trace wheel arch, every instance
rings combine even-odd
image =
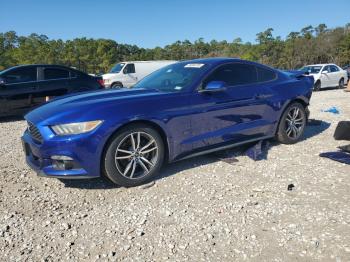
[[[309,116],[307,109],[308,105],[309,107],[309,103],[306,98],[301,97],[297,97],[293,99],[285,103],[285,104],[282,108],[280,112],[280,113],[277,125],[275,127],[274,134],[276,135],[277,132],[281,122],[281,119],[283,115],[286,110],[292,103],[296,103],[296,102],[301,104],[305,108],[307,116],[307,120]]]
[[[169,158],[169,145],[166,132],[165,131],[160,125],[153,121],[149,120],[143,120],[139,119],[141,120],[133,120],[129,122],[125,123],[121,125],[112,132],[108,137],[103,146],[103,148],[100,157],[100,167],[102,170],[103,164],[103,159],[107,150],[107,148],[109,144],[112,140],[115,135],[122,129],[132,125],[138,124],[142,124],[150,127],[157,131],[161,137],[165,148],[164,149],[165,154],[164,159],[165,162],[168,162]]]
[[[122,82],[120,81],[114,81],[113,83],[112,81],[111,87],[116,84],[120,85],[122,88],[124,86]]]
[[[309,104],[306,100],[307,99],[303,99],[300,97],[297,98],[291,101],[288,105],[288,106],[293,103],[296,102],[297,102],[303,105],[305,109],[306,108],[310,105]]]

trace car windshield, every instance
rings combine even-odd
[[[319,73],[322,67],[323,66],[305,66],[299,70],[306,72],[307,72],[311,74],[315,74]]]
[[[132,87],[135,88],[152,89],[156,89],[160,91],[173,92],[184,90],[188,87],[205,71],[208,66],[207,64],[199,63],[180,62],[180,63],[173,64],[165,67],[151,74],[143,79]]]
[[[125,63],[119,63],[115,65],[110,71],[110,73],[119,73],[122,69],[124,67]]]

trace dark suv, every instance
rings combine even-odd
[[[0,116],[22,115],[32,108],[40,105],[49,99],[54,97],[77,92],[96,90],[104,88],[102,78],[91,76],[80,71],[68,67],[56,65],[24,65],[22,66],[16,66],[0,72]]]

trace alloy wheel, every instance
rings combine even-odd
[[[117,168],[121,175],[129,179],[139,179],[143,177],[149,173],[155,165],[158,158],[159,149],[155,138],[153,138],[150,134],[143,132],[134,132],[125,136],[118,145],[115,154],[115,164]]]
[[[305,123],[304,119],[304,115],[302,111],[299,107],[291,107],[286,117],[286,124],[285,131],[288,137],[292,139],[296,139],[300,136],[303,131],[303,130]]]

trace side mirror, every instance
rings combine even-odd
[[[211,81],[202,89],[199,91],[202,92],[207,93],[218,92],[226,90],[226,86],[227,86],[225,82],[223,81]]]
[[[126,66],[123,70],[123,74],[128,74],[128,70]]]
[[[328,72],[329,71],[326,70],[322,71],[322,74],[327,74]]]

